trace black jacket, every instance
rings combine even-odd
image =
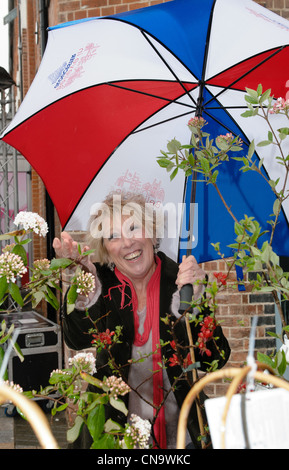
[[[124,377],[128,378],[129,370],[129,364],[134,336],[134,321],[132,307],[127,306],[120,310],[121,300],[121,291],[117,288],[110,289],[119,285],[119,280],[108,267],[96,264],[97,273],[102,286],[102,292],[96,303],[89,310],[89,315],[95,321],[101,318],[97,323],[97,328],[101,331],[109,330],[115,331],[116,326],[123,326],[120,344],[114,344],[112,352],[116,362],[121,368]],[[164,319],[169,318],[173,323],[177,320],[171,311],[172,297],[177,288],[175,283],[178,271],[178,264],[169,258],[163,253],[159,251],[158,255],[162,262],[161,267],[160,296],[160,339],[169,344],[162,347],[162,356],[168,360],[175,352],[169,343],[172,339],[171,329]],[[92,337],[88,332],[92,324],[83,311],[75,310],[68,315],[64,313],[63,325],[65,342],[70,348],[78,350],[91,347]],[[225,351],[225,359],[221,358],[212,340],[209,347],[213,355],[209,358],[198,353],[198,349],[195,349],[195,360],[201,364],[200,370],[205,370],[209,366],[203,362],[210,362],[215,359],[219,359],[219,369],[227,362],[230,352],[230,348],[220,326],[215,329],[215,335],[219,349]],[[103,350],[96,358],[97,377],[101,379],[105,376],[113,375],[107,364],[107,351]],[[195,404],[194,402],[188,422],[188,427],[194,446],[199,447],[197,439],[199,435],[199,430]],[[180,408],[191,387],[186,380],[180,380],[174,392],[178,404]],[[174,329],[178,341],[184,346],[188,344],[186,329],[184,322],[178,321]],[[175,377],[180,376],[183,371],[179,365],[172,367],[168,366],[166,370],[171,384],[174,382]],[[108,416],[121,422],[125,422],[125,417],[112,409],[106,411]],[[192,326],[193,341],[197,342],[198,328]],[[129,299],[131,297],[129,285],[125,291]],[[128,405],[128,394],[123,399]],[[190,349],[184,350],[185,357]],[[205,315],[211,312],[201,312]]]

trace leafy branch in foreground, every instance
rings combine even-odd
[[[272,245],[282,207],[289,195],[287,187],[289,172],[289,163],[288,142],[289,128],[284,126],[276,129],[272,122],[276,114],[282,114],[285,120],[289,118],[289,101],[282,98],[274,99],[270,89],[263,92],[262,85],[258,85],[257,90],[246,89],[245,100],[248,108],[241,116],[245,118],[258,117],[266,121],[268,128],[267,138],[256,144],[254,140],[250,143],[247,154],[238,155],[243,149],[242,142],[238,136],[234,136],[230,133],[213,138],[203,130],[207,122],[201,117],[194,117],[187,123],[191,133],[191,140],[190,145],[183,145],[175,139],[168,142],[166,151],[161,151],[161,156],[157,157],[158,164],[170,174],[170,180],[174,179],[179,171],[184,171],[186,176],[190,176],[200,184],[212,184],[234,222],[236,239],[229,246],[233,251],[233,257],[232,261],[226,260],[229,273],[234,265],[240,266],[247,272],[258,272],[255,281],[250,281],[253,290],[272,293],[275,302],[280,316],[283,329],[283,334],[287,335],[288,331],[282,309],[282,302],[289,300],[289,273],[284,272],[279,263],[279,256],[272,250]],[[262,237],[269,230],[264,230],[255,218],[245,214],[242,220],[238,220],[232,211],[231,206],[221,193],[218,183],[218,177],[222,169],[221,165],[231,159],[240,163],[240,172],[254,171],[265,180],[275,195],[275,201],[272,208],[268,208],[268,224],[270,228],[269,241],[262,242]],[[258,159],[255,155],[255,149],[272,145],[277,151],[276,162],[283,167],[282,173],[283,179],[272,180],[263,170],[264,159]],[[220,241],[212,244],[221,257],[225,257],[221,254]]]

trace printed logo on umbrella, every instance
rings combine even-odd
[[[283,29],[288,31],[289,29],[287,25],[286,24],[271,18],[263,13],[258,12],[252,9],[247,7],[247,11],[255,16],[259,18],[261,18],[268,22],[272,23]]]
[[[162,182],[155,179],[151,182],[143,182],[138,174],[127,169],[126,172],[118,178],[115,184],[115,190],[125,190],[126,192],[137,193],[141,193],[144,197],[146,202],[150,202],[156,206],[160,206],[163,202],[165,198],[165,192],[162,186]]]
[[[97,52],[97,48],[101,46],[97,45],[99,44],[89,43],[84,47],[80,48],[77,53],[72,54],[68,62],[66,61],[51,74],[48,77],[52,84],[54,88],[58,90],[63,89],[67,87],[72,84],[75,80],[81,77],[85,71],[84,64],[94,56]]]

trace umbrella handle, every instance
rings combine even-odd
[[[193,285],[191,284],[186,284],[181,288],[180,293],[180,302],[179,313],[182,314],[186,311],[191,311],[190,303],[192,302],[193,292],[194,294]]]
[[[190,305],[191,301],[192,303],[192,298],[194,293],[193,284],[185,284],[180,291],[180,303],[179,312],[182,316],[186,311],[189,312],[193,311]],[[186,315],[186,327],[189,340],[190,350],[190,354],[193,365],[195,362],[195,358],[193,346],[193,340],[190,327],[189,321]],[[204,425],[200,407],[198,400],[196,404],[198,420],[201,436],[204,436]],[[196,368],[192,370],[194,384],[197,380]],[[204,442],[202,439],[202,448],[204,448]]]

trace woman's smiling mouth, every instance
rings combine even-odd
[[[124,255],[124,259],[129,261],[133,261],[137,259],[141,256],[142,252],[142,250],[137,250],[133,252],[128,254],[125,257]]]

